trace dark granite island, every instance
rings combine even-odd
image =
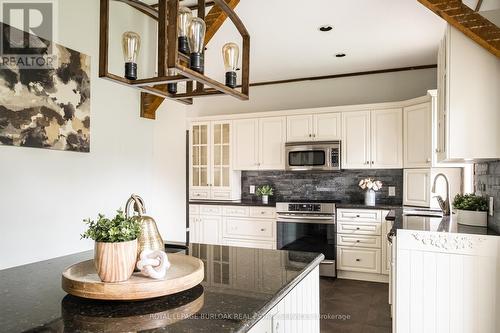
[[[319,283],[318,266],[324,256],[320,254],[199,244],[190,244],[189,253],[201,259],[205,266],[205,279],[200,285],[181,293],[145,301],[129,302],[110,302],[89,300],[67,295],[61,288],[61,272],[69,265],[92,257],[91,251],[53,259],[0,271],[0,332],[172,332],[249,332],[256,333],[274,330],[288,332],[319,332]],[[286,318],[290,315],[303,314],[303,318],[291,320]]]

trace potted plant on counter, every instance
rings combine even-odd
[[[261,196],[262,198],[262,203],[264,204],[268,204],[268,202],[269,196],[273,196],[273,188],[269,185],[264,185],[260,187],[259,187],[256,192],[257,196]]]
[[[457,223],[465,225],[474,226],[487,227],[487,221],[488,201],[486,197],[477,196],[474,194],[457,194],[453,201],[453,206],[456,210],[457,216]]]
[[[118,210],[116,215],[113,219],[109,219],[100,213],[96,222],[90,219],[83,220],[87,225],[87,229],[81,237],[95,240],[94,255],[94,264],[97,271],[98,275],[103,282],[118,282],[128,280],[134,271],[137,257],[137,238],[139,237],[141,230],[139,222],[134,219],[126,217],[123,211]]]
[[[361,189],[366,190],[365,195],[365,205],[370,206],[375,206],[376,202],[376,197],[375,192],[381,189],[383,185],[381,181],[372,179],[373,178],[367,178],[362,180],[361,180],[358,185]]]

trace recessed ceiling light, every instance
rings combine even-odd
[[[344,57],[347,55],[344,53],[339,53],[335,55],[335,57],[340,58]]]
[[[319,29],[322,32],[327,32],[332,30],[334,28],[330,25],[322,25],[324,26],[320,26]]]

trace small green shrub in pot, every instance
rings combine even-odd
[[[487,220],[488,202],[487,198],[475,195],[476,194],[457,194],[454,199],[452,205],[456,209],[457,215],[457,219],[458,223],[466,225],[486,227],[487,225]]]
[[[257,196],[261,196],[262,198],[262,202],[265,204],[269,203],[268,202],[268,197],[273,195],[274,194],[273,189],[270,185],[263,185],[257,189],[256,194]]]
[[[118,282],[128,280],[132,274],[135,268],[137,253],[137,239],[140,235],[141,229],[139,222],[131,218],[126,218],[122,210],[118,210],[116,215],[113,219],[106,218],[103,214],[99,214],[97,221],[89,219],[83,220],[87,226],[87,230],[80,236],[84,238],[95,240],[94,255],[94,263],[98,274],[103,282]]]

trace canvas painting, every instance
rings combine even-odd
[[[3,64],[0,68],[0,145],[4,145],[43,148],[69,151],[90,152],[90,60],[89,56],[55,43],[49,42],[54,62],[49,68],[26,68],[13,63]]]

